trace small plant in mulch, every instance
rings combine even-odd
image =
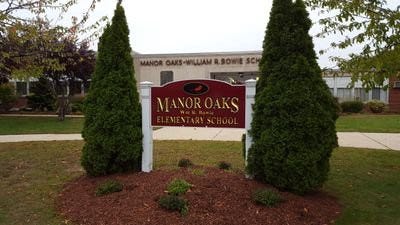
[[[232,164],[224,161],[220,161],[218,164],[218,168],[221,169],[226,170],[230,170],[232,166],[230,165]]]
[[[252,196],[252,200],[258,204],[264,205],[269,207],[273,207],[277,205],[279,202],[283,201],[283,198],[276,192],[272,190],[268,189],[261,189],[255,191]]]
[[[168,184],[167,189],[168,194],[177,196],[185,194],[190,188],[192,185],[186,181],[182,179],[175,179]]]
[[[158,200],[158,204],[163,208],[172,211],[179,211],[181,215],[186,215],[188,211],[188,204],[187,200],[175,195],[164,195]]]
[[[186,168],[190,167],[194,165],[191,160],[186,158],[181,158],[183,159],[180,159],[178,163],[178,167]]]
[[[119,192],[123,190],[123,186],[120,182],[113,180],[109,180],[99,185],[96,189],[96,196],[101,196],[116,192]]]
[[[196,169],[192,169],[191,171],[193,175],[200,176],[204,176],[205,172],[203,169],[194,168]]]

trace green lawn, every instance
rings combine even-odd
[[[66,118],[65,121],[60,121],[55,117],[4,117],[0,116],[0,135],[13,134],[32,134],[55,133],[80,133],[83,126],[84,118]]]
[[[64,134],[81,133],[83,128],[84,118],[66,118],[65,121],[60,121],[55,117],[6,117],[0,116],[0,135],[28,134]],[[153,127],[153,131],[161,128],[159,127]]]
[[[337,221],[336,225],[396,225],[400,224],[400,209],[399,205],[400,201],[400,152],[380,150],[352,149],[351,148],[340,148],[335,151],[331,160],[331,171],[329,179],[324,188],[327,191],[338,197],[344,207],[343,216]]]
[[[28,134],[51,133],[80,133],[82,130],[84,118],[68,118],[63,122],[58,121],[57,118],[51,117],[4,117],[0,116],[0,135],[11,134]],[[365,132],[388,133],[400,133],[400,115],[346,115],[339,118],[336,125],[338,132]]]
[[[337,131],[342,132],[364,132],[387,133],[400,133],[400,115],[345,115],[347,116],[342,116],[337,120],[336,125]]]
[[[64,224],[63,219],[58,216],[54,208],[54,198],[65,182],[84,173],[78,163],[83,142],[77,141],[64,142],[5,143],[0,145],[0,224]],[[400,225],[400,193],[400,152],[393,151],[341,148],[334,151],[331,161],[331,172],[329,180],[323,188],[337,197],[344,207],[343,213],[337,224],[342,225]],[[241,142],[181,141],[156,141],[154,145],[155,151],[155,167],[159,169],[174,169],[179,159],[183,157],[190,158],[194,163],[209,166],[216,166],[217,162],[222,160],[231,162],[235,170],[243,170],[243,160],[241,154]]]

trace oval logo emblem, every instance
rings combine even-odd
[[[200,83],[195,82],[193,83],[189,83],[185,84],[183,88],[185,93],[192,95],[201,95],[207,93],[209,91],[209,87],[207,85]]]

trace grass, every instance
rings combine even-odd
[[[56,134],[62,134],[81,133],[83,128],[84,118],[66,118],[65,121],[58,121],[57,117],[24,117],[0,116],[0,135],[28,134],[49,134],[47,133]],[[161,128],[159,127],[153,127],[153,131]]]
[[[79,141],[62,142],[7,143],[0,143],[0,224],[62,224],[66,222],[57,213],[54,207],[54,200],[58,193],[66,182],[83,174],[79,164],[80,153],[83,143]],[[400,188],[400,152],[392,151],[345,148],[339,148],[333,152],[331,160],[331,174],[323,189],[337,197],[344,207],[343,213],[336,225],[400,225],[400,209],[398,205],[400,198],[398,192]],[[243,170],[243,160],[241,154],[241,142],[181,141],[156,141],[154,145],[155,151],[155,168],[160,169],[177,169],[177,161],[181,158],[190,158],[196,165],[215,166],[221,159],[230,162],[235,170]]]
[[[18,143],[10,144],[6,143],[0,145],[0,224],[16,225],[22,224],[62,224],[62,219],[57,214],[54,207],[54,200],[60,190],[65,182],[83,173],[79,165],[79,158],[82,142],[33,142],[31,143]]]
[[[154,159],[155,157],[154,167],[162,169],[176,169],[180,158],[188,158],[197,166],[209,166],[214,167],[222,160],[232,163],[232,170],[243,170],[244,164],[241,151],[241,143],[239,142],[197,141],[154,141]]]
[[[81,133],[83,126],[84,118],[66,118],[65,121],[60,121],[55,117],[0,117],[0,135],[25,134],[30,134],[63,133]]]
[[[371,115],[369,114],[365,115],[359,114],[361,115],[350,115],[342,116],[337,120],[336,125],[337,131],[342,132],[363,132],[386,133],[400,133],[400,115]]]
[[[380,150],[365,150],[350,148],[340,148],[334,152],[331,162],[331,171],[329,179],[324,188],[327,191],[338,197],[344,207],[343,216],[337,221],[336,225],[377,225],[379,224],[392,225],[400,224],[400,207],[398,206],[400,202],[400,152]]]
[[[55,117],[0,117],[0,135],[13,134],[24,134],[63,133],[81,133],[83,126],[84,118],[68,118],[63,122],[58,121]],[[400,133],[400,115],[375,115],[368,114],[364,115],[346,115],[339,117],[336,126],[338,132],[364,132],[387,133]],[[154,130],[159,129],[157,126]]]

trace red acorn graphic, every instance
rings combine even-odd
[[[200,83],[198,86],[194,88],[195,93],[196,92],[200,92],[203,88],[203,87]]]

